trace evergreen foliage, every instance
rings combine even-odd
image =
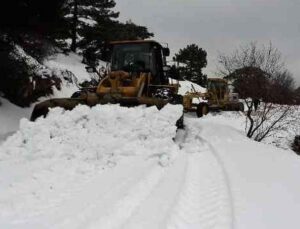
[[[116,4],[114,0],[51,0],[47,1],[37,0],[11,0],[2,4],[0,8],[0,89],[9,100],[21,106],[26,106],[37,99],[40,96],[51,94],[53,86],[59,87],[60,83],[58,78],[52,75],[37,71],[36,66],[42,66],[43,59],[49,55],[56,52],[63,51],[77,50],[83,54],[84,60],[87,64],[95,65],[102,56],[106,41],[132,39],[144,39],[153,36],[146,27],[137,25],[131,22],[122,23],[117,20],[119,13],[113,10]],[[23,57],[16,49],[25,53]],[[28,62],[27,57],[32,59]],[[30,64],[34,61],[34,65]]]
[[[149,32],[147,28],[143,26],[139,26],[130,21],[124,23],[117,21],[119,14],[120,13],[113,10],[116,4],[114,0],[69,0],[65,6],[65,18],[67,19],[69,26],[69,35],[72,41],[70,49],[75,52],[78,48],[83,54],[84,58],[84,62],[90,65],[95,65],[98,59],[102,59],[103,50],[107,41],[121,40],[145,39],[153,36],[153,34]]]
[[[207,80],[207,76],[206,75],[202,73],[202,68],[206,67],[207,65],[207,52],[195,44],[191,44],[184,48],[179,50],[179,52],[174,56],[173,60],[179,63],[183,63],[185,65],[180,67],[181,74],[185,77],[184,78],[200,85],[203,86],[205,85]]]
[[[81,45],[92,42],[92,37],[97,38],[95,37],[99,35],[99,31],[95,31],[95,28],[98,27],[106,28],[109,22],[110,23],[119,16],[119,12],[114,12],[113,9],[116,4],[114,0],[68,0],[65,5],[65,17],[68,21],[70,30],[70,34],[72,41],[71,46],[71,50],[75,52],[78,46],[78,42],[84,40]]]
[[[29,57],[19,46],[10,41],[0,40],[0,58],[1,66],[0,87],[0,91],[3,92],[4,96],[5,97],[15,104],[23,107],[28,106],[32,103],[30,102],[36,101],[39,97],[52,94],[52,87],[55,86],[58,90],[60,87],[61,80],[57,77],[50,71],[40,72],[44,69],[38,62],[34,62],[34,59]]]

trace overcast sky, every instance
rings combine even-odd
[[[300,84],[300,0],[116,0],[117,4],[116,9],[121,12],[120,19],[123,21],[130,19],[137,24],[147,26],[151,32],[155,33],[155,39],[161,42],[165,42],[169,44],[172,55],[188,44],[194,43],[206,50],[208,54],[208,65],[205,71],[209,77],[213,77],[217,63],[216,58],[219,52],[230,53],[236,48],[251,41],[256,41],[260,44],[266,44],[270,41],[281,51],[287,67],[292,73],[299,86]]]

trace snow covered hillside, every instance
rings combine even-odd
[[[52,110],[46,119],[42,118],[33,123],[25,119],[21,121],[20,130],[0,146],[0,228],[61,228],[108,228],[221,228],[262,229],[297,228],[299,221],[298,213],[300,209],[300,185],[298,181],[298,175],[300,171],[300,159],[295,154],[247,139],[240,130],[219,121],[212,115],[200,120],[190,115],[185,116],[185,130],[176,131],[175,122],[181,115],[182,107],[169,105],[159,111],[152,107],[123,108],[116,105],[107,105],[91,108],[80,106],[72,111],[64,111],[58,108]]]

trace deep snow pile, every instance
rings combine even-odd
[[[112,205],[114,199],[121,197],[125,198],[122,209],[128,210],[133,207],[132,203],[146,197],[148,189],[157,183],[163,170],[159,169],[171,164],[180,150],[173,140],[176,134],[176,121],[182,114],[182,106],[168,105],[159,111],[154,107],[147,108],[143,106],[132,108],[126,108],[115,105],[104,105],[91,108],[84,106],[77,106],[73,111],[65,111],[59,108],[52,109],[47,118],[41,118],[34,122],[30,122],[26,119],[21,120],[20,129],[3,143],[0,148],[0,228],[74,228],[80,226],[80,221],[85,220],[81,228],[86,228],[88,217],[95,216],[93,206],[98,199],[103,196],[103,202],[96,205],[101,210],[105,210]],[[153,170],[149,177],[145,179],[144,175]],[[127,189],[131,198],[126,200]],[[145,191],[140,195],[135,194],[140,191]],[[141,180],[141,184],[134,185]],[[106,196],[112,194],[111,198]]]
[[[1,146],[0,155],[0,161],[13,158],[29,158],[33,160],[40,158],[65,158],[69,159],[76,158],[83,160],[107,160],[121,155],[152,154],[166,154],[176,147],[173,142],[176,132],[176,122],[182,114],[182,106],[177,106],[167,105],[160,111],[155,107],[147,108],[143,106],[132,108],[126,108],[115,105],[100,105],[92,108],[85,106],[77,106],[73,111],[65,111],[59,107],[51,110],[46,118],[40,118],[35,122],[31,122],[26,119],[22,119],[20,123],[20,129]]]
[[[29,118],[31,112],[31,108],[22,108],[15,105],[9,102],[7,99],[1,98],[0,113],[0,142],[5,139],[5,137],[13,132],[18,129],[19,125],[19,120],[24,117]]]
[[[179,85],[180,85],[178,93],[182,95],[184,95],[188,92],[194,92],[194,88],[197,92],[205,93],[203,92],[206,92],[206,88],[199,86],[199,85],[189,81],[179,81]]]

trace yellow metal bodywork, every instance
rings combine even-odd
[[[204,93],[193,91],[195,92],[187,92],[183,97],[183,106],[185,111],[195,111],[197,108],[197,104],[193,103],[193,99],[198,99],[200,103],[201,98],[202,99],[205,99],[207,95],[208,94]]]
[[[208,79],[208,83],[207,92],[205,93],[197,92],[192,86],[193,90],[194,91],[188,92],[183,96],[183,104],[185,111],[195,111],[197,110],[198,102],[197,104],[193,103],[194,98],[195,99],[199,99],[199,103],[203,101],[208,101],[203,103],[207,103],[209,109],[234,110],[240,110],[242,105],[240,102],[236,101],[232,101],[230,98],[230,93],[227,80],[219,78],[210,78]]]
[[[103,96],[107,94],[120,94],[121,96],[132,97],[141,97],[143,93],[144,89],[144,88],[149,81],[151,77],[151,73],[142,73],[138,76],[130,76],[130,74],[126,72],[122,71],[115,71],[117,72],[112,72],[105,78],[100,82],[97,88],[96,92],[99,96]]]
[[[154,92],[158,89],[167,89],[175,94],[178,94],[179,83],[175,84],[157,85],[155,83],[154,77],[149,70],[149,72],[127,72],[119,70],[109,72],[99,83],[97,87],[85,88],[77,93],[80,94],[70,98],[58,99],[51,99],[43,102],[36,105],[32,113],[31,118],[32,121],[41,116],[45,116],[48,112],[49,108],[57,107],[61,107],[67,110],[71,110],[78,105],[81,104],[92,106],[99,104],[106,104],[108,103],[119,104],[123,106],[134,106],[143,104],[149,106],[153,105],[161,108],[170,101],[167,99],[156,97]],[[125,44],[154,43],[158,45],[162,50],[162,55],[163,53],[162,46],[157,42],[149,40],[136,40],[134,41],[119,41],[111,42],[110,45]],[[163,66],[155,65],[158,68]]]
[[[208,102],[210,106],[217,106],[223,109],[225,109],[228,104],[230,103],[229,98],[229,94],[228,81],[224,79],[220,78],[209,78],[208,81],[208,85],[211,81],[213,86],[217,83],[219,83],[219,87],[214,86],[215,87],[208,87],[207,94]]]

